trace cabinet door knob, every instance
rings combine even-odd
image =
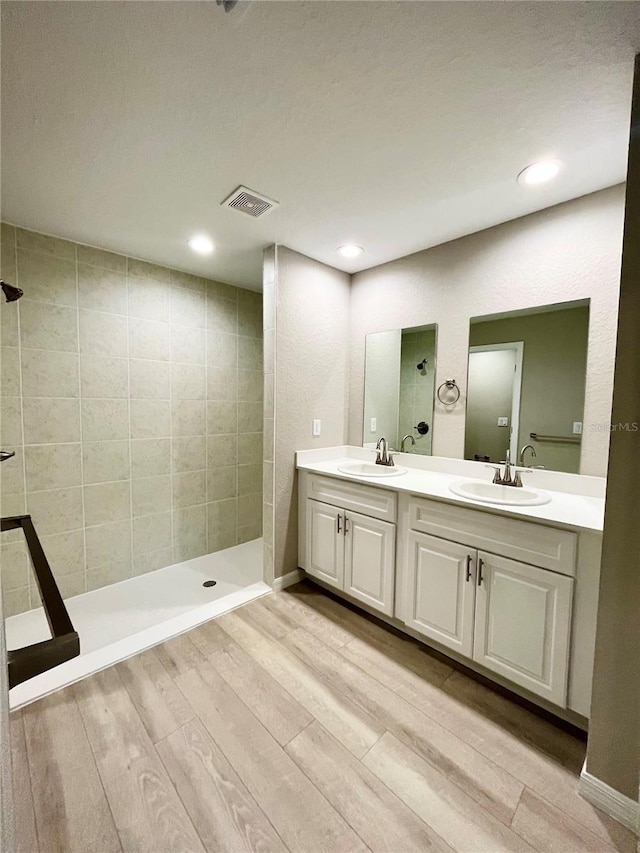
[[[472,558],[470,554],[468,554],[466,558],[466,581],[469,582],[471,578],[471,566]]]
[[[480,559],[479,557],[478,564],[478,586],[482,586],[483,576],[483,572],[484,562],[481,557]]]

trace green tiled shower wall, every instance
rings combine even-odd
[[[431,455],[432,447],[436,335],[435,329],[422,329],[414,331],[410,330],[402,330],[398,443],[405,434],[412,434],[416,440],[415,447],[407,446],[408,451],[425,455]],[[422,421],[426,422],[431,430],[425,435],[421,435],[415,430],[415,426]],[[426,365],[423,371],[418,370],[416,365],[426,359]]]
[[[2,224],[1,278],[24,289],[21,301],[1,305],[1,446],[17,454],[1,468],[2,515],[31,513],[63,595],[70,596],[256,538],[262,535],[263,341],[262,294]],[[2,534],[0,565],[6,615],[40,605],[20,533]]]

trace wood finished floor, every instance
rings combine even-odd
[[[23,853],[179,853],[183,851],[335,853],[350,851],[488,851],[616,851],[636,853],[636,837],[578,796],[578,780],[585,744],[432,657],[422,646],[390,632],[305,584],[247,605],[42,700],[11,716],[18,848]]]

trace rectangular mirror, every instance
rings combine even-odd
[[[436,344],[436,324],[416,327],[369,334],[366,339],[363,441],[363,446],[374,448],[379,437],[384,436],[392,448],[431,456]]]
[[[503,461],[508,447],[511,452],[511,461],[517,464],[579,474],[589,327],[589,299],[539,308],[471,319],[469,349],[465,442],[465,459],[497,463]]]

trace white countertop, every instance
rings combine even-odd
[[[534,472],[536,476],[523,474],[524,483],[547,492],[552,499],[549,503],[537,506],[519,506],[491,504],[461,497],[450,492],[450,485],[472,479],[481,479],[491,483],[492,475],[482,464],[430,457],[418,457],[411,454],[398,454],[396,464],[408,469],[405,474],[384,478],[351,475],[339,471],[339,466],[355,461],[374,461],[371,452],[362,448],[338,447],[314,451],[299,451],[296,455],[297,468],[353,482],[359,482],[387,490],[409,493],[501,515],[576,529],[602,532],[604,519],[604,482],[599,478],[562,475],[555,472]],[[562,484],[563,476],[570,491],[561,491],[556,487]],[[544,487],[545,478],[555,489]]]

